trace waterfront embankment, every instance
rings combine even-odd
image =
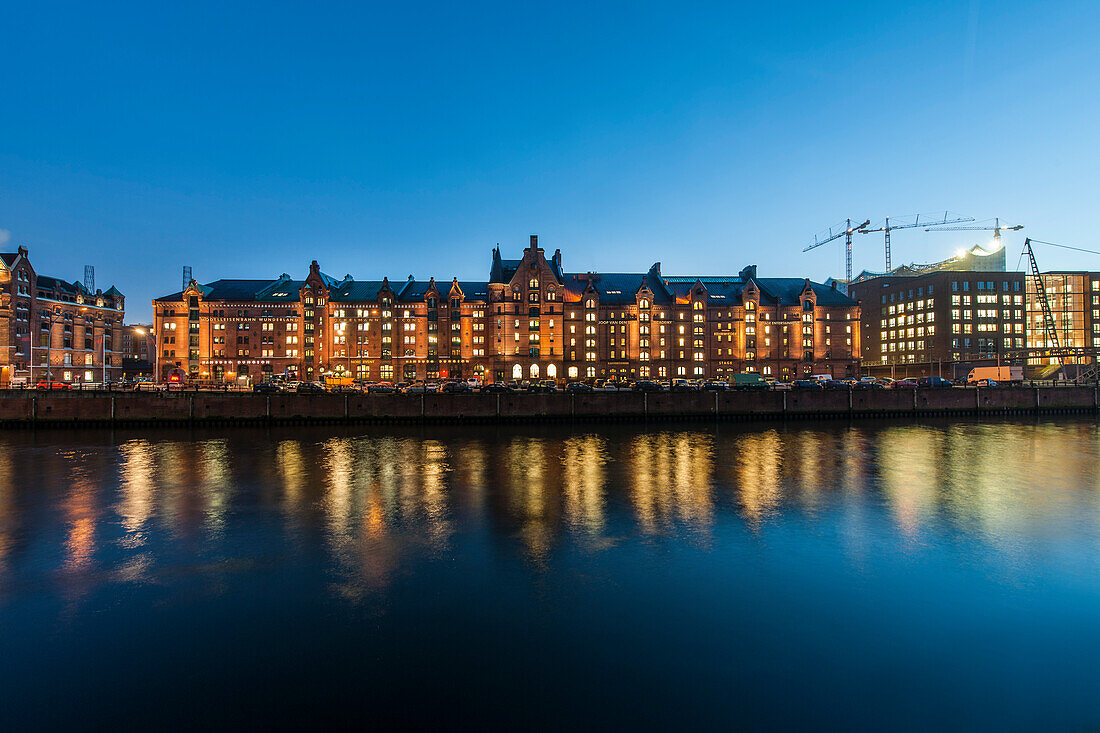
[[[712,418],[725,420],[863,418],[895,418],[920,416],[1096,413],[1100,407],[1100,395],[1094,386],[1050,388],[1034,387],[828,391],[559,393],[555,394],[275,394],[179,392],[165,394],[84,392],[56,393],[38,391],[14,392],[0,397],[0,426],[184,424],[263,424],[534,421],[665,420]]]

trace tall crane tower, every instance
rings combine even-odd
[[[852,220],[848,218],[843,222],[815,236],[813,242],[804,248],[803,252],[811,250],[833,241],[843,236],[846,243],[846,282],[850,283],[852,279],[852,234],[870,225],[869,219],[853,227]]]
[[[1024,251],[1029,260],[1030,276],[1033,280],[1036,294],[1041,308],[1046,339],[1051,344],[1055,356],[1060,366],[1064,368],[1065,364],[1065,354],[1059,340],[1056,325],[1047,295],[1045,284],[1037,264],[1030,238],[1025,238]]]
[[[935,228],[926,228],[926,231],[960,231],[964,230],[983,231],[993,231],[995,244],[1001,246],[1001,231],[1015,231],[1023,229],[1023,225],[1009,226],[1001,226],[999,223],[999,217],[994,219],[994,226],[935,226]]]
[[[891,224],[890,217],[887,217],[882,225],[872,229],[863,228],[858,230],[861,234],[884,232],[886,272],[892,270],[891,253],[891,231],[899,229],[905,229],[957,223],[970,222],[974,221],[974,217],[950,217],[950,212],[945,211],[942,220],[929,221],[927,217],[921,218],[925,215],[918,214],[912,217],[913,221],[908,221],[909,217],[898,217],[904,222],[900,224]]]

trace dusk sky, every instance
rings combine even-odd
[[[972,2],[883,3],[610,3],[394,4],[5,3],[0,80],[0,228],[11,233],[4,250],[26,245],[39,272],[79,281],[85,264],[95,264],[98,286],[117,285],[127,296],[128,320],[149,319],[151,298],[179,290],[181,266],[193,265],[196,278],[305,276],[312,258],[333,276],[485,279],[495,243],[516,258],[532,232],[549,252],[561,247],[566,270],[643,271],[659,259],[666,274],[731,274],[754,262],[765,276],[842,276],[843,244],[801,253],[814,234],[846,217],[871,219],[945,210],[1027,227],[1004,237],[1013,269],[1025,236],[1099,249],[1094,212],[1100,166],[1100,3]],[[959,247],[991,240],[986,232],[927,233],[912,230],[894,235],[894,264],[945,259]],[[1042,268],[1100,269],[1100,256],[1049,249],[1037,250]],[[881,235],[856,239],[855,269],[883,269]]]

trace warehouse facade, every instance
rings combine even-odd
[[[486,381],[618,378],[626,379],[725,378],[746,370],[783,380],[824,373],[839,377],[857,375],[861,349],[859,304],[833,288],[801,278],[759,278],[753,265],[734,276],[665,276],[659,263],[639,273],[565,272],[560,249],[548,258],[533,234],[519,259],[506,259],[494,248],[488,281],[355,279],[348,275],[339,280],[322,272],[316,260],[302,281],[284,274],[273,280],[219,280],[203,285],[193,280],[184,291],[153,300],[160,378],[179,368],[196,380],[230,381],[286,374],[308,381],[335,373],[370,381],[411,381],[478,377]]]

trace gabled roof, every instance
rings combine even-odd
[[[382,287],[384,281],[354,281],[344,282],[330,291],[329,297],[330,301],[341,302],[372,301],[378,299],[378,294]]]
[[[0,253],[0,257],[6,265],[11,266],[20,257],[19,253]]]
[[[655,279],[654,270],[646,273],[563,273],[563,279],[567,300],[580,301],[590,283],[598,294],[600,304],[617,305],[627,305],[635,303],[637,291],[645,284],[653,294],[653,300],[657,303],[666,303],[671,302],[668,291],[660,281]]]
[[[496,283],[507,283],[511,281],[523,260],[505,260],[501,258],[499,246],[493,249],[493,259],[491,267],[489,282]]]
[[[488,300],[488,281],[458,281],[458,285],[466,300]]]
[[[58,290],[66,293],[75,294],[83,292],[83,287],[78,287],[61,279],[43,275],[36,275],[36,284],[38,289],[53,290]]]

